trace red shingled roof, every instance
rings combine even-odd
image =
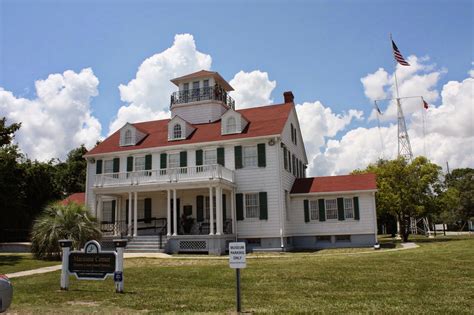
[[[242,133],[238,134],[225,135],[221,135],[221,124],[220,120],[212,123],[198,124],[191,125],[196,129],[187,139],[175,141],[168,141],[168,125],[169,119],[136,123],[133,125],[148,134],[141,142],[134,146],[125,146],[121,147],[119,144],[120,134],[119,130],[114,133],[86,154],[86,156],[97,154],[107,153],[168,146],[176,146],[193,143],[220,141],[233,139],[248,138],[281,134],[291,110],[295,106],[291,103],[285,103],[283,104],[273,105],[237,110],[249,123]]]
[[[71,202],[74,202],[82,205],[85,204],[85,193],[83,192],[81,193],[75,193],[69,196],[63,200],[62,199],[61,204],[66,205]]]
[[[346,191],[377,190],[375,174],[369,173],[368,174],[350,175],[303,178],[296,179],[293,185],[291,192],[292,194],[307,193],[331,192]]]

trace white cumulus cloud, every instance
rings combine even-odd
[[[84,143],[90,149],[100,137],[101,131],[101,126],[98,120],[92,115],[90,103],[92,97],[98,95],[97,89],[99,81],[91,69],[87,68],[77,73],[70,70],[66,71],[62,74],[50,74],[46,80],[38,80],[35,84],[37,97],[33,99],[28,99],[14,96],[11,92],[0,88],[0,116],[5,116],[9,122],[21,122],[22,126],[16,135],[16,140],[22,150],[31,158],[41,160],[47,160],[54,157],[63,158],[68,151]]]
[[[122,101],[128,103],[120,108],[114,120],[110,123],[109,130],[109,134],[113,133],[127,122],[132,122],[165,118],[169,117],[169,105],[171,93],[176,90],[176,86],[170,82],[170,79],[201,70],[210,70],[212,61],[211,56],[198,51],[193,36],[189,34],[177,34],[171,47],[144,60],[137,71],[135,78],[131,80],[128,84],[119,86],[120,95]]]
[[[273,103],[270,95],[276,86],[276,81],[270,81],[267,72],[263,72],[259,70],[255,70],[250,72],[239,71],[229,83],[234,89],[234,91],[230,92],[230,96],[235,100],[237,109],[266,105]]]

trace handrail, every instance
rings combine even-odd
[[[151,183],[184,182],[189,182],[198,180],[219,179],[224,179],[233,183],[235,178],[234,171],[230,170],[219,164],[213,164],[211,165],[205,165],[181,167],[153,170],[145,170],[129,172],[106,173],[95,175],[94,187],[122,186],[137,185]]]

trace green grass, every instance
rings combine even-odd
[[[31,254],[25,253],[0,253],[0,274],[5,274],[34,269],[44,267],[60,264],[60,261],[47,261],[35,259]]]
[[[422,243],[420,248],[400,251],[376,251],[372,254],[360,253],[329,255],[315,255],[286,254],[279,258],[248,259],[248,268],[242,271],[243,309],[248,312],[297,313],[431,313],[472,314],[474,307],[474,239],[452,239],[448,238]],[[71,278],[70,291],[59,291],[59,272],[13,279],[15,293],[11,313],[126,313],[149,312],[153,313],[180,312],[194,312],[228,313],[235,310],[235,272],[228,267],[228,261],[217,259],[127,259],[125,266],[125,294],[115,294],[112,280],[100,281],[79,281]]]

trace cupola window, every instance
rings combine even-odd
[[[175,124],[173,128],[173,139],[181,139],[182,137],[182,129],[180,124],[178,123],[179,124]]]
[[[235,133],[237,130],[236,120],[235,117],[230,117],[227,119],[226,132],[227,133]]]
[[[130,131],[129,129],[125,131],[124,140],[124,144],[127,145],[131,145],[132,143],[132,134],[131,129]]]

